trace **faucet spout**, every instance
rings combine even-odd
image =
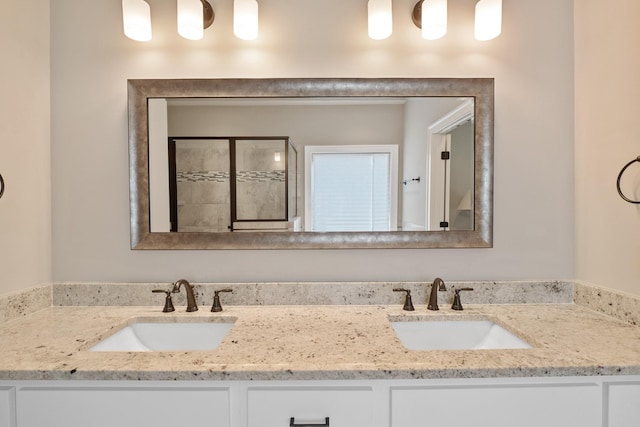
[[[187,307],[186,312],[194,312],[198,310],[198,308],[193,290],[194,286],[190,284],[187,280],[183,279],[179,279],[179,280],[175,282],[172,291],[174,293],[180,293],[180,287],[183,286],[187,295]]]
[[[430,310],[436,311],[439,310],[438,304],[438,300],[437,291],[446,291],[446,287],[444,281],[440,278],[436,278],[431,286],[431,291],[427,308]]]

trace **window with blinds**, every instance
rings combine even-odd
[[[393,156],[392,151],[374,152],[362,152],[364,147],[355,146],[352,151],[347,147],[341,147],[340,152],[309,152],[308,163],[311,168],[307,170],[308,182],[307,206],[311,209],[307,213],[306,220],[311,222],[305,226],[307,231],[326,232],[367,231],[386,231],[395,230],[395,192],[392,182],[397,182],[395,175],[397,156]]]

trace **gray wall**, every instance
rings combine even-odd
[[[372,41],[366,35],[366,2],[335,0],[271,0],[260,3],[261,37],[255,42],[244,42],[231,36],[232,1],[215,1],[216,21],[201,42],[182,40],[175,31],[175,0],[150,0],[155,38],[149,43],[137,43],[123,36],[119,1],[56,0],[51,6],[52,127],[53,251],[54,280],[91,281],[168,281],[183,277],[195,281],[336,280],[430,280],[439,275],[446,279],[535,279],[573,277],[574,242],[573,173],[573,0],[505,1],[503,34],[489,43],[473,40],[473,16],[475,0],[449,1],[449,34],[439,41],[424,41],[409,19],[414,0],[394,0],[394,35],[385,41]],[[126,82],[130,78],[325,77],[442,77],[494,77],[496,82],[495,127],[495,221],[494,248],[461,250],[179,251],[130,251],[129,246],[129,219]]]

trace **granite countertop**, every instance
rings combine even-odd
[[[640,375],[640,328],[573,304],[523,304],[519,305],[466,305],[463,312],[453,311],[446,307],[437,312],[428,311],[424,305],[417,305],[414,312],[403,311],[399,306],[352,306],[348,305],[282,306],[225,306],[224,312],[212,313],[205,307],[194,313],[185,313],[180,306],[175,313],[164,314],[156,307],[52,307],[0,325],[0,380],[296,380],[449,378],[617,375]],[[491,319],[532,344],[532,349],[489,350],[417,351],[404,349],[388,322],[396,316],[415,316],[426,319]],[[235,325],[216,349],[211,351],[139,352],[88,352],[88,348],[135,319],[151,319],[171,321],[203,319],[219,321],[235,320]]]

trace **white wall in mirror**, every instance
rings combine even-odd
[[[154,40],[139,44],[121,35],[121,5],[117,2],[64,1],[52,3],[52,150],[53,174],[54,279],[76,281],[168,281],[182,276],[193,281],[346,280],[428,280],[440,275],[446,279],[515,279],[572,277],[574,248],[573,173],[573,0],[522,1],[505,3],[503,34],[489,43],[473,40],[473,0],[450,2],[450,16],[456,23],[444,38],[433,42],[423,40],[409,17],[415,1],[394,0],[394,35],[383,41],[370,40],[366,28],[366,3],[339,0],[313,1],[270,0],[261,10],[261,37],[251,44],[235,38],[230,28],[231,2],[215,2],[217,20],[200,42],[185,41],[175,31],[175,2],[164,0],[154,2]],[[126,80],[132,78],[230,78],[235,77],[495,77],[495,155],[494,248],[488,249],[244,251],[130,251],[129,228]],[[545,32],[540,32],[538,22],[545,22]],[[414,175],[405,170],[403,178]]]

